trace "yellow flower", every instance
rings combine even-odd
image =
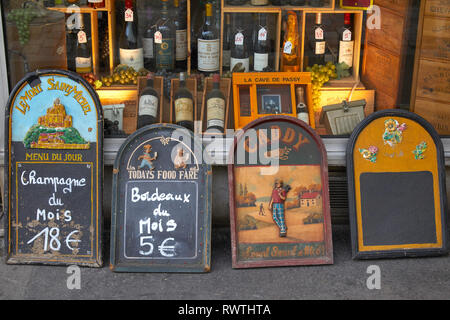
[[[393,132],[396,131],[397,127],[397,121],[392,119],[390,119],[385,121],[385,127],[389,132]]]

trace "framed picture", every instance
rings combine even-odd
[[[236,138],[233,148],[234,164],[228,166],[230,198],[230,212],[233,266],[235,268],[299,265],[333,264],[326,152],[319,136],[301,120],[287,116],[270,116],[253,121],[245,127],[242,135]],[[252,132],[259,132],[254,136],[260,138],[252,139]]]

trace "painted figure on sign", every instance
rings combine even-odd
[[[153,170],[154,168],[153,161],[156,160],[157,156],[157,152],[155,152],[153,157],[151,156],[151,152],[152,146],[150,144],[144,145],[144,154],[138,157],[138,161],[142,159],[141,163],[138,168],[141,169],[147,166],[149,170]]]
[[[265,212],[264,207],[262,202],[260,205],[259,211],[259,215],[264,216],[265,214]]]
[[[185,169],[187,165],[186,162],[189,158],[189,154],[185,154],[183,148],[179,148],[178,151],[177,155],[175,157],[174,161],[174,165],[175,169]]]
[[[289,188],[283,188],[283,181],[280,179],[276,179],[272,193],[271,199],[269,203],[269,209],[272,210],[274,223],[276,223],[280,230],[280,237],[286,237],[287,233],[287,228],[285,220],[285,201],[287,197],[287,193],[289,190]]]

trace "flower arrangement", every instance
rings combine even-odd
[[[397,120],[393,119],[389,119],[385,121],[385,131],[383,135],[383,139],[385,144],[387,144],[392,147],[396,144],[401,143],[403,138],[403,132],[407,127],[405,123],[400,124]]]
[[[423,142],[418,145],[417,145],[415,150],[413,151],[416,160],[421,160],[425,158],[425,156],[424,154],[427,149],[427,143],[425,142]]]
[[[363,157],[365,159],[373,163],[375,163],[377,160],[378,148],[375,146],[371,146],[366,149],[359,149],[359,151]]]

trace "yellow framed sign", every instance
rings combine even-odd
[[[442,142],[432,126],[418,115],[406,111],[393,109],[381,111],[373,114],[360,123],[351,135],[347,150],[347,166],[353,258],[360,259],[441,255],[448,252],[447,219],[447,205],[445,179],[445,166]]]
[[[266,73],[233,73],[233,95],[234,111],[235,129],[241,129],[253,120],[268,116],[278,115],[297,116],[296,107],[299,102],[304,102],[308,107],[309,123],[312,128],[315,128],[314,113],[312,110],[312,94],[311,73],[307,72],[288,72],[284,73],[274,72]],[[297,94],[300,89],[303,93],[301,99],[305,101],[299,101]]]

